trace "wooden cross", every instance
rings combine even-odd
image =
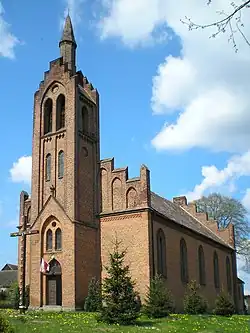
[[[25,293],[26,283],[25,279],[26,271],[26,237],[29,235],[38,234],[40,230],[31,230],[27,229],[27,216],[23,216],[23,225],[19,229],[23,229],[18,232],[10,233],[10,237],[21,237],[20,259],[20,263],[19,267],[20,271],[20,287],[19,285],[20,291],[19,308],[21,313],[25,312],[26,307],[25,302]]]

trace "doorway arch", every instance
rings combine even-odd
[[[52,259],[49,263],[49,270],[46,274],[46,305],[55,306],[61,306],[62,304],[62,275],[61,266],[59,262],[55,259]]]

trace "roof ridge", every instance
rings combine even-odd
[[[231,247],[231,245],[230,245],[222,238],[207,226],[204,224],[196,217],[186,210],[184,207],[180,206],[178,206],[182,209],[194,219],[207,229],[220,239],[227,245]]]
[[[181,209],[182,207],[163,197],[151,191],[151,208],[162,214],[167,218],[178,224],[182,225],[195,232],[206,237],[206,238],[211,239],[215,242],[222,245],[230,248],[231,249],[235,249],[230,245],[223,239],[209,228],[209,227],[205,225],[199,220],[185,209]],[[161,200],[164,206],[163,210],[156,204],[157,200]],[[176,216],[172,215],[175,210]]]

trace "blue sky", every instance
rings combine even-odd
[[[7,262],[16,263],[16,240],[9,237],[9,233],[16,230],[18,222],[19,194],[22,189],[30,191],[30,174],[32,127],[33,95],[49,66],[49,62],[59,56],[58,44],[61,34],[62,20],[69,7],[72,18],[78,46],[77,51],[77,65],[100,92],[101,138],[101,158],[115,157],[115,167],[128,166],[130,177],[138,176],[140,166],[143,162],[151,169],[151,189],[169,199],[185,193],[191,201],[215,190],[235,197],[240,200],[250,209],[250,154],[249,150],[250,134],[249,94],[250,50],[238,36],[237,40],[240,51],[235,54],[225,35],[214,39],[208,39],[212,31],[191,32],[180,22],[180,18],[190,14],[194,19],[209,22],[214,19],[220,2],[215,0],[211,9],[195,0],[181,6],[175,0],[136,0],[136,6],[132,0],[80,0],[30,1],[0,0],[0,108],[1,112],[0,133],[1,148],[0,163],[0,268]],[[240,272],[240,277],[247,282],[246,288],[250,290],[250,275]],[[250,24],[245,22],[246,32],[250,32]]]

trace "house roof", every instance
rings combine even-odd
[[[2,271],[9,270],[18,270],[18,266],[13,264],[9,264],[7,263],[2,269]]]
[[[6,288],[10,287],[12,283],[17,282],[18,278],[18,271],[16,270],[6,270],[4,271],[0,271],[0,287],[5,288]]]
[[[151,191],[151,206],[154,210],[170,220],[176,223],[200,234],[216,242],[228,247],[233,248],[229,245],[223,239],[219,237],[207,227],[205,226],[194,217],[178,205],[158,195]]]

